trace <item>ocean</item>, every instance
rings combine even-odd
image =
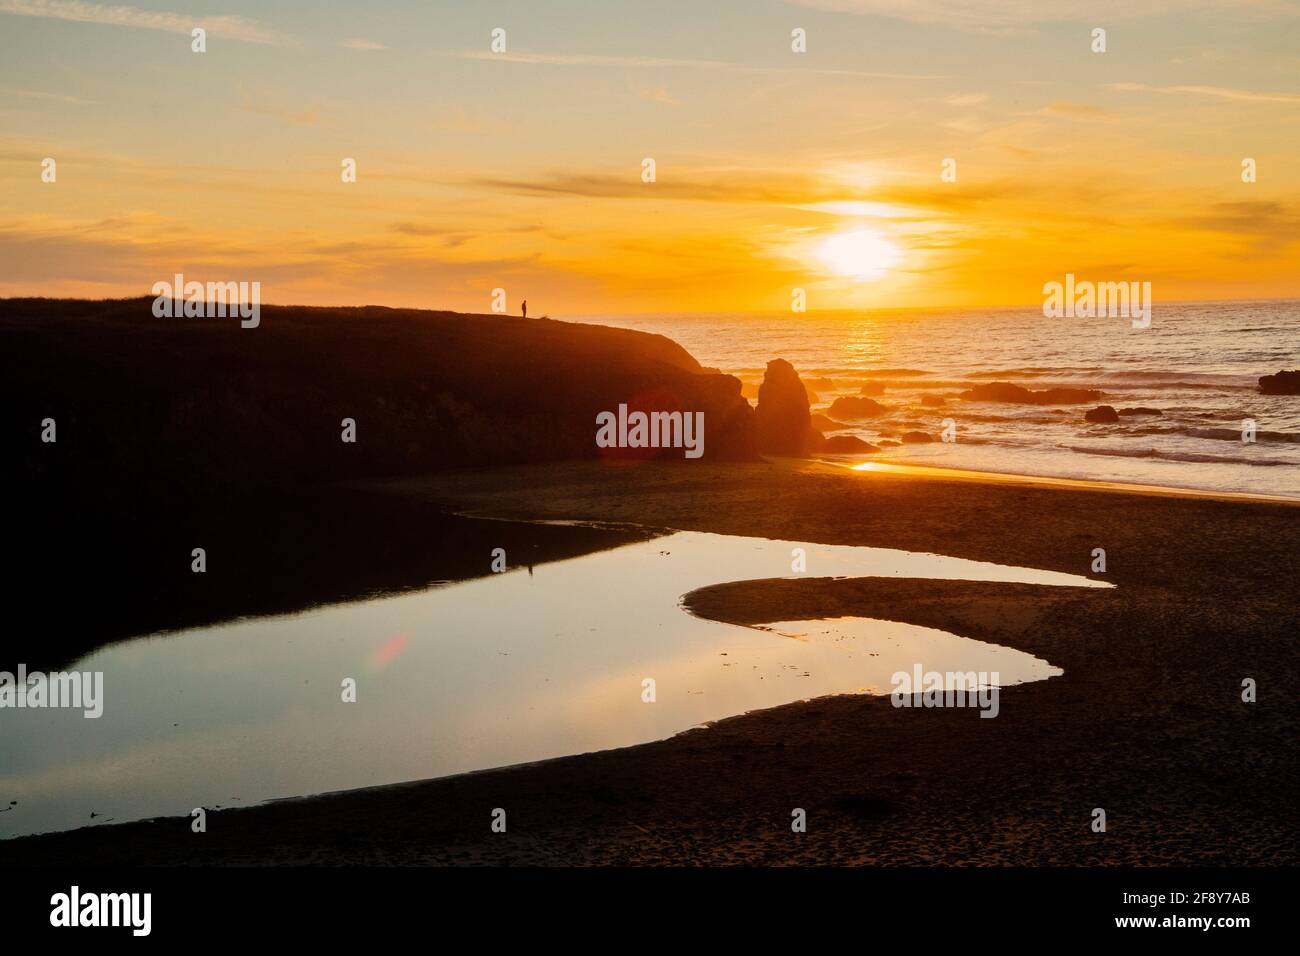
[[[676,340],[702,363],[739,377],[752,403],[769,359],[790,360],[816,398],[811,410],[825,414],[836,397],[860,395],[866,382],[883,387],[883,393],[872,395],[888,412],[825,434],[853,434],[869,442],[896,441],[906,431],[925,431],[935,442],[887,447],[870,460],[1000,473],[1120,482],[1300,498],[1300,396],[1264,396],[1256,390],[1259,376],[1300,367],[1300,300],[1156,304],[1149,329],[1134,329],[1128,318],[1044,318],[1041,308],[766,315],[588,316],[573,319],[658,333]],[[1035,390],[1059,386],[1102,390],[1102,399],[1078,405],[1027,405],[964,401],[956,397],[962,389],[1003,380]],[[1114,424],[1086,423],[1083,413],[1098,404],[1157,410],[1159,414],[1126,415]],[[948,419],[956,426],[952,443],[937,440]],[[920,404],[926,395],[945,398],[942,408]],[[1254,422],[1254,442],[1242,442],[1247,421]]]

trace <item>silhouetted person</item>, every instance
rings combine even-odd
[[[522,303],[522,316],[525,320],[527,317],[527,302],[525,298]]]

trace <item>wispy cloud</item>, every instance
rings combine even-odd
[[[34,99],[59,102],[71,105],[98,105],[98,101],[63,94],[59,94],[42,91],[9,88],[2,91],[9,95]]]
[[[941,25],[965,29],[1015,31],[1031,25],[1054,22],[1078,22],[1099,23],[1105,20],[1120,20],[1165,14],[1212,13],[1218,16],[1235,16],[1241,19],[1260,19],[1272,17],[1296,17],[1297,9],[1287,0],[1150,0],[1135,4],[1129,0],[1093,0],[1085,5],[1072,0],[898,0],[787,0],[795,5],[833,12],[895,18],[928,25]]]
[[[96,24],[138,28],[185,34],[190,34],[194,27],[201,27],[211,36],[242,42],[277,46],[292,45],[291,39],[264,28],[255,20],[235,15],[200,17],[171,12],[145,10],[125,5],[105,5],[75,0],[0,0],[0,13]]]
[[[713,168],[693,170],[683,169],[649,187],[640,181],[637,168],[625,174],[556,172],[530,179],[479,178],[467,184],[513,195],[547,198],[671,201],[694,203],[761,204],[845,216],[868,216],[897,219],[922,218],[971,211],[978,207],[1005,202],[1008,196],[1026,195],[1034,190],[1021,182],[998,182],[956,190],[936,185],[925,187],[891,184],[866,185],[823,171]]]
[[[1206,211],[1174,220],[1175,225],[1227,234],[1246,240],[1257,250],[1264,253],[1274,253],[1294,245],[1300,238],[1300,208],[1296,204],[1266,200],[1258,201],[1224,202],[1212,204]]]
[[[444,55],[458,59],[509,62],[513,63],[567,67],[668,68],[684,68],[758,74],[785,74],[911,80],[939,80],[949,78],[945,75],[880,72],[797,67],[776,67],[756,66],[726,61],[682,58],[683,59],[639,56],[584,54],[497,53],[486,51],[461,51],[448,51]]]
[[[381,51],[389,49],[382,43],[360,38],[354,38],[340,42],[338,46],[348,49],[364,51]]]
[[[738,171],[712,174],[682,172],[651,187],[640,181],[638,168],[625,174],[599,173],[578,174],[559,173],[528,179],[481,178],[473,181],[471,185],[517,195],[540,197],[579,197],[591,199],[633,199],[719,202],[803,203],[810,200],[843,198],[844,191],[803,174],[746,174]]]
[[[1300,103],[1300,94],[1261,92],[1212,86],[1192,85],[1154,86],[1145,84],[1123,82],[1109,84],[1108,89],[1121,92],[1146,92],[1162,94],[1185,94],[1241,101],[1283,103]]]
[[[440,239],[443,245],[450,248],[459,247],[476,237],[477,233],[408,221],[393,222],[390,226],[391,231],[407,236],[416,237],[423,239],[434,238]]]
[[[1087,104],[1068,101],[1055,101],[1044,107],[1039,111],[1041,115],[1056,116],[1083,119],[1101,119],[1109,115],[1106,111],[1099,107]]]

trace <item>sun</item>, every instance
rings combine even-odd
[[[897,245],[871,229],[860,228],[834,234],[826,238],[816,246],[814,254],[817,259],[834,272],[842,276],[865,280],[877,279],[889,272],[900,260],[901,254]]]

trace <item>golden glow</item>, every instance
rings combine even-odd
[[[872,280],[881,278],[897,265],[901,257],[898,246],[875,231],[867,228],[859,228],[832,235],[818,244],[815,254],[819,261],[838,275],[863,280]]]
[[[1234,30],[1232,50],[1219,48],[1219,22],[1154,11],[1134,23],[1125,48],[1155,51],[1110,84],[1091,55],[1062,58],[1059,43],[1005,32],[988,4],[964,3],[972,22],[988,17],[992,30],[977,35],[984,59],[1017,63],[1013,71],[973,68],[962,32],[950,22],[914,22],[905,41],[875,48],[879,25],[867,16],[824,12],[836,43],[820,45],[813,70],[771,44],[785,14],[758,15],[737,3],[703,34],[686,25],[628,31],[628,5],[565,2],[527,27],[528,54],[489,54],[473,11],[434,15],[415,3],[368,11],[323,0],[304,18],[264,3],[220,44],[224,71],[256,82],[214,85],[182,43],[168,44],[149,18],[103,30],[101,43],[77,46],[85,26],[30,3],[19,16],[0,2],[0,55],[24,84],[6,92],[0,142],[0,295],[140,296],[179,270],[197,281],[260,281],[263,303],[405,306],[489,311],[496,287],[543,315],[790,311],[792,290],[804,290],[809,311],[1041,305],[1043,285],[1072,273],[1084,281],[1151,281],[1160,301],[1300,296],[1300,129],[1286,78],[1295,76],[1295,16],[1281,4],[1221,5]],[[203,124],[159,137],[157,116],[219,117],[220,136]],[[1214,62],[1183,62],[1182,50],[1219,50]],[[42,157],[58,158],[57,180],[42,181]],[[1243,179],[1242,157],[1259,159],[1259,180]],[[659,159],[655,181],[642,180],[642,157]],[[357,181],[341,179],[343,157],[357,159]],[[415,40],[437,25],[439,53]],[[711,33],[730,36],[726,55],[711,48]],[[92,12],[118,10],[104,0],[80,5]],[[875,49],[867,77],[858,50]],[[1015,6],[1032,21],[1038,3]],[[1072,20],[1086,39],[1092,21]]]

